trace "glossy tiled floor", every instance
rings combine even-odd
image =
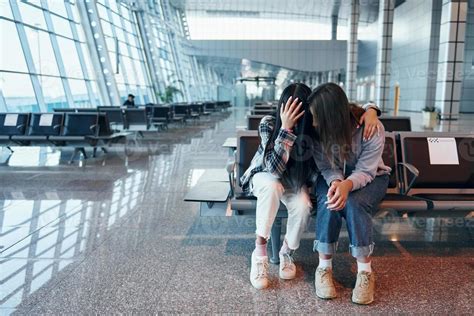
[[[314,296],[313,281],[317,258],[311,250],[314,229],[310,227],[296,256],[298,267],[297,280],[282,282],[277,279],[277,266],[271,266],[272,288],[265,291],[254,291],[249,282],[249,256],[253,247],[253,220],[233,217],[199,217],[198,204],[183,202],[183,197],[206,169],[224,167],[228,151],[220,146],[225,139],[235,134],[235,127],[244,123],[244,111],[236,110],[229,113],[220,113],[184,128],[171,128],[166,132],[150,135],[127,157],[118,146],[105,156],[70,165],[66,163],[69,153],[35,148],[17,148],[9,160],[4,150],[1,158],[0,175],[0,314],[97,314],[127,313],[147,314],[164,312],[201,313],[332,313],[474,313],[474,263],[473,222],[466,219],[429,218],[421,219],[388,218],[376,220],[377,247],[373,262],[377,275],[377,301],[370,307],[357,306],[350,303],[350,292],[355,280],[355,266],[347,252],[347,234],[343,232],[334,268],[340,297],[332,301],[321,301]],[[461,126],[472,127],[469,121]]]

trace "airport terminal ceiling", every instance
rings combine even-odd
[[[294,0],[290,1],[282,0],[224,0],[220,1],[198,0],[171,0],[172,5],[184,10],[188,13],[196,13],[208,18],[217,17],[241,17],[284,20],[292,20],[331,23],[331,17],[337,15],[341,24],[346,24],[350,13],[350,0]],[[365,24],[374,22],[377,18],[378,14],[379,4],[379,0],[367,0],[361,5],[360,16],[360,23]]]

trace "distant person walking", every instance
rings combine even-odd
[[[123,104],[123,106],[127,106],[125,107],[130,108],[135,107],[135,101],[134,103],[135,96],[133,94],[129,94],[127,99]]]

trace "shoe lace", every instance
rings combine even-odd
[[[257,274],[256,278],[265,278],[267,277],[268,263],[267,261],[263,260],[258,260],[257,263]]]
[[[284,254],[283,255],[283,268],[281,269],[285,270],[288,269],[292,269],[294,260],[291,253],[286,253]]]
[[[359,287],[362,288],[367,288],[369,285],[369,281],[370,277],[368,273],[360,273],[360,280]]]
[[[329,268],[326,268],[322,269],[318,269],[318,273],[320,274],[321,282],[322,283],[325,285],[331,285],[331,281],[330,274],[331,270]]]

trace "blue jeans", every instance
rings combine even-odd
[[[316,186],[317,209],[316,230],[316,239],[314,243],[314,251],[324,254],[331,255],[335,254],[342,223],[342,218],[345,219],[349,235],[350,245],[350,251],[353,257],[362,257],[369,256],[373,251],[374,246],[372,234],[373,234],[372,213],[377,210],[379,204],[385,195],[388,185],[389,179],[388,175],[376,176],[373,181],[363,188],[349,193],[348,199],[345,208],[339,211],[333,211],[328,209],[325,203],[327,199],[328,186],[323,178],[319,176]]]

